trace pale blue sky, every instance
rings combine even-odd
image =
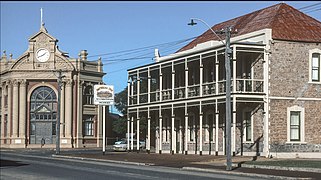
[[[187,25],[191,17],[200,18],[212,25],[282,2],[283,1],[267,1],[259,2],[251,1],[247,2],[239,1],[223,2],[215,1],[211,2],[207,1],[203,2],[194,1],[180,2],[161,1],[151,2],[106,2],[58,2],[41,1],[35,2],[7,2],[1,1],[1,51],[6,50],[7,54],[12,53],[14,58],[17,58],[25,52],[28,46],[28,38],[38,32],[40,27],[40,8],[43,8],[43,18],[45,26],[50,34],[59,40],[58,45],[61,50],[69,53],[70,57],[78,57],[79,50],[86,49],[90,55],[107,54],[107,56],[102,56],[104,65],[104,71],[108,74],[104,76],[104,83],[114,85],[115,92],[119,92],[127,86],[127,69],[153,62],[152,58],[154,55],[154,47],[138,53],[128,54],[128,50],[187,39],[200,35],[207,30],[206,26],[200,23],[196,26],[191,27]],[[160,51],[161,56],[171,53],[177,50],[187,43],[169,44],[162,46],[156,46]],[[320,5],[317,7],[303,9],[302,11],[320,21],[321,17]],[[308,2],[288,1],[284,2],[297,9],[318,3],[312,1]],[[98,56],[88,58],[91,60],[97,60]],[[126,52],[115,54],[111,54],[120,51]],[[135,57],[145,57],[136,60]],[[129,58],[133,60],[122,61]]]

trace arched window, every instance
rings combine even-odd
[[[86,86],[84,92],[84,104],[93,104],[93,95],[94,97],[93,92],[93,87],[89,85],[90,86]]]
[[[50,144],[55,141],[53,135],[56,135],[56,129],[57,107],[57,98],[55,92],[50,88],[46,86],[40,86],[33,91],[31,95],[30,102],[30,143],[35,144],[40,144],[42,139],[45,139],[45,142]]]

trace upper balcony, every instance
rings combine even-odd
[[[224,48],[213,50],[179,58],[157,63],[134,69],[129,71],[128,92],[128,106],[142,105],[150,103],[159,103],[173,101],[182,101],[194,98],[199,99],[218,96],[224,96],[226,92],[225,57]],[[264,69],[264,46],[255,46],[233,45],[233,56],[231,62],[231,94],[256,95],[264,95]]]

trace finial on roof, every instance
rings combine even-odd
[[[43,9],[42,8],[40,9],[41,13],[41,24],[40,31],[48,33],[47,32],[47,31],[45,27],[44,28],[45,23],[43,21]]]
[[[3,57],[6,57],[6,50],[3,50]]]

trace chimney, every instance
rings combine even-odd
[[[80,55],[80,59],[84,61],[87,61],[87,54],[88,56],[87,50],[81,50]]]
[[[158,49],[155,49],[154,57],[155,55],[154,59],[155,57],[155,62],[159,62],[160,54]]]

